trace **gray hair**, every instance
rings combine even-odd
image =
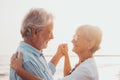
[[[83,25],[79,27],[76,32],[77,32],[78,37],[79,35],[80,30],[82,30],[83,31],[85,36],[84,35],[85,40],[87,40],[88,42],[92,42],[90,41],[94,42],[95,45],[94,46],[91,50],[93,52],[94,52],[100,48],[100,44],[102,39],[102,32],[100,28],[96,26],[90,25]]]
[[[53,17],[51,13],[49,13],[45,10],[42,8],[35,8],[31,9],[27,15],[25,17],[22,24],[21,29],[21,33],[22,37],[26,37],[26,38],[30,39],[31,35],[31,29],[34,28],[40,31],[45,27],[47,26],[45,25],[47,25],[51,22],[53,21]]]

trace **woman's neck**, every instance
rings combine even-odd
[[[83,62],[87,59],[93,56],[92,53],[88,52],[84,52],[86,53],[81,53],[79,56],[79,62],[77,63],[82,63]]]

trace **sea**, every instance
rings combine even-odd
[[[120,80],[120,55],[96,55],[95,58],[96,63],[98,68],[99,78],[99,80]],[[9,75],[10,63],[10,59],[11,55],[6,54],[2,54],[1,56],[0,54],[0,80],[9,80]],[[64,62],[63,64],[64,58],[62,58],[59,62],[56,68],[56,71],[53,77],[54,77],[54,80],[58,80],[62,78],[63,76],[63,68]],[[76,63],[77,63],[78,59],[76,56],[70,56],[71,64],[73,68]],[[46,60],[49,62],[49,61],[52,57],[52,55],[45,55]]]

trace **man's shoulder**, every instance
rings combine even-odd
[[[31,54],[33,53],[23,48],[17,50],[18,52],[18,58],[21,51],[23,54],[23,62],[27,62],[32,60],[32,58],[35,58],[33,54]]]

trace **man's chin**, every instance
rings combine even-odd
[[[47,48],[47,45],[46,45],[42,48],[45,49]]]

